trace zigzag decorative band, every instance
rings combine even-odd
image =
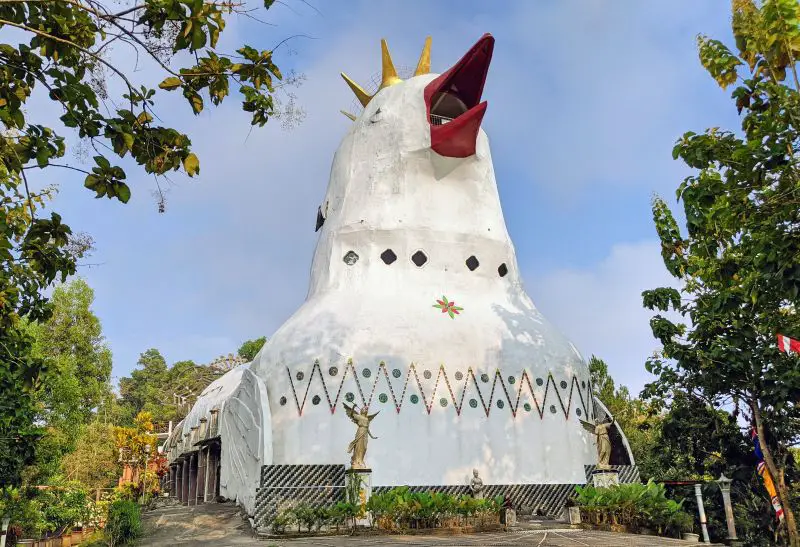
[[[430,414],[436,401],[436,395],[442,379],[446,390],[438,401],[442,408],[452,404],[459,417],[464,409],[465,396],[470,385],[474,386],[478,399],[471,398],[468,405],[474,409],[480,404],[487,418],[494,406],[502,410],[507,403],[513,417],[519,413],[521,408],[527,412],[534,410],[527,401],[520,407],[526,385],[540,420],[544,418],[546,410],[555,413],[560,409],[568,420],[573,406],[573,392],[578,394],[574,412],[579,418],[592,419],[594,414],[591,383],[584,380],[579,383],[577,376],[573,376],[570,382],[560,380],[560,390],[552,374],[548,372],[546,381],[540,377],[535,378],[536,385],[545,390],[541,401],[536,397],[530,375],[524,369],[518,378],[512,375],[504,380],[498,368],[492,376],[486,373],[480,374],[480,382],[487,385],[483,389],[491,388],[487,398],[481,390],[479,380],[471,366],[465,374],[457,370],[454,376],[456,382],[462,383],[460,393],[454,389],[445,366],[440,364],[432,391],[428,395],[422,385],[416,365],[412,363],[409,367],[399,397],[396,394],[389,371],[384,362],[380,363],[371,388],[368,384],[373,372],[367,367],[362,370],[363,379],[369,391],[367,395],[352,360],[349,360],[343,371],[342,376],[333,399],[319,361],[315,361],[303,393],[297,394],[305,375],[302,371],[297,371],[293,378],[291,370],[287,367],[286,371],[298,415],[302,417],[313,379],[318,376],[330,413],[334,414],[339,404],[345,382],[349,374],[355,383],[362,406],[371,407],[382,372],[388,386],[389,396],[382,392],[378,397],[379,403],[388,403],[389,397],[398,414],[404,404],[412,375],[427,413]],[[547,405],[548,397],[552,387],[559,407],[554,404]],[[339,375],[338,367],[331,366],[327,374],[332,377]],[[349,391],[344,397],[347,402],[355,402],[356,395]],[[396,382],[403,374],[396,367],[391,374]],[[319,395],[313,395],[311,402],[316,406],[323,401]],[[412,405],[419,402],[419,397],[413,393],[408,399]],[[279,403],[282,407],[288,403],[287,396],[280,396]],[[427,381],[431,379],[431,371],[424,370],[423,375]],[[498,383],[503,393],[495,399]],[[565,391],[569,385],[569,393],[562,397],[561,391]]]

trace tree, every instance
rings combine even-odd
[[[257,339],[244,341],[236,353],[248,362],[252,361],[267,341],[266,337],[263,336]]]
[[[126,414],[131,419],[140,412],[147,412],[155,423],[181,420],[199,395],[212,381],[220,376],[221,372],[208,367],[196,364],[190,360],[177,362],[168,368],[165,360],[157,349],[150,349],[141,354],[138,364],[141,368],[132,372],[131,377],[120,379],[121,406],[126,407]]]
[[[188,136],[173,128],[159,125],[156,105],[165,95],[136,81],[138,62],[114,63],[108,54],[113,44],[130,48],[130,59],[148,59],[166,76],[158,87],[166,93],[180,91],[195,115],[202,111],[207,101],[218,106],[230,92],[231,83],[238,86],[243,109],[252,115],[251,124],[261,126],[276,113],[276,92],[282,85],[296,83],[291,77],[285,83],[273,57],[274,49],[260,50],[245,44],[232,54],[217,47],[230,15],[255,17],[244,1],[231,2],[195,0],[145,0],[115,11],[99,0],[67,0],[56,2],[10,0],[0,3],[0,26],[8,37],[23,34],[27,43],[0,43],[0,463],[0,486],[18,483],[21,467],[32,459],[34,442],[40,432],[34,424],[35,412],[29,394],[38,390],[38,379],[47,372],[41,359],[30,356],[31,339],[19,330],[21,316],[35,322],[46,319],[48,312],[46,290],[59,276],[62,281],[76,272],[76,261],[86,249],[85,241],[75,235],[56,212],[38,218],[37,209],[54,191],[31,192],[27,174],[36,169],[49,174],[60,168],[85,174],[84,185],[97,196],[127,202],[131,195],[125,170],[111,161],[130,157],[134,165],[157,178],[180,169],[190,177],[199,173],[200,164]],[[51,100],[62,113],[58,123],[96,152],[91,166],[65,163],[66,139],[53,126],[34,117],[47,109],[30,107],[33,99]],[[162,193],[158,210],[165,209]],[[264,0],[266,10],[273,0]]]
[[[30,331],[36,341],[33,354],[44,359],[50,371],[43,383],[39,398],[43,405],[43,419],[48,425],[60,427],[74,436],[80,427],[91,420],[94,411],[107,400],[111,392],[110,379],[112,364],[112,356],[103,336],[100,320],[90,309],[94,300],[94,292],[83,279],[77,279],[55,289],[51,298],[52,312],[49,318],[43,322],[29,324]]]
[[[800,316],[797,312],[797,300],[800,293],[800,182],[797,159],[800,130],[800,85],[796,66],[800,52],[800,9],[796,0],[767,0],[760,4],[747,0],[733,2],[733,29],[738,55],[720,42],[700,35],[698,39],[700,62],[723,88],[735,84],[732,96],[743,119],[740,135],[714,128],[702,134],[687,132],[677,143],[672,154],[697,171],[683,181],[676,193],[686,216],[686,234],[682,233],[670,209],[660,197],[653,201],[653,214],[666,268],[680,284],[680,290],[667,287],[643,292],[644,306],[663,312],[673,310],[690,321],[682,324],[658,313],[651,321],[652,331],[664,347],[648,364],[648,368],[659,379],[647,387],[647,394],[666,397],[676,388],[689,393],[715,408],[736,412],[741,404],[757,430],[767,469],[774,480],[785,515],[790,544],[797,547],[800,543],[786,475],[790,446],[800,440],[800,363],[797,358],[780,353],[774,341],[777,333],[800,336]]]
[[[66,455],[61,462],[61,470],[66,480],[71,481],[78,481],[91,490],[107,488],[115,485],[119,474],[118,454],[115,439],[115,429],[113,425],[98,420],[82,427],[77,445],[74,451]]]

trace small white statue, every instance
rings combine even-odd
[[[477,469],[473,469],[473,477],[470,482],[470,488],[473,498],[478,499],[483,499],[484,495],[483,493],[484,489],[484,485],[482,480],[479,476],[479,473]]]

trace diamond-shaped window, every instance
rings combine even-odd
[[[507,275],[508,271],[508,269],[505,263],[502,263],[498,268],[498,273],[500,277],[503,277]]]
[[[412,262],[418,267],[422,267],[426,263],[428,259],[424,252],[420,250],[414,253],[411,258]]]
[[[354,251],[350,250],[344,255],[343,260],[347,265],[351,266],[357,262],[359,258],[359,257]]]
[[[392,264],[397,258],[396,254],[390,249],[386,249],[380,256],[384,263],[388,265]]]
[[[478,268],[479,264],[479,262],[477,258],[473,255],[474,256],[470,256],[466,261],[466,264],[470,271],[473,271]]]

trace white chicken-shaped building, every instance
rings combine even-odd
[[[480,125],[488,104],[481,99],[495,40],[487,33],[455,65],[441,75],[430,74],[430,38],[426,43],[413,78],[399,80],[384,41],[382,45],[382,84],[373,96],[345,76],[363,107],[336,152],[327,192],[318,210],[319,241],[314,255],[307,299],[266,344],[251,364],[241,366],[209,387],[181,426],[185,435],[212,408],[220,409],[218,434],[221,439],[221,493],[252,509],[264,467],[350,465],[346,448],[355,431],[342,406],[367,407],[375,416],[365,460],[376,486],[409,485],[443,487],[467,484],[474,468],[487,485],[585,484],[586,466],[597,463],[594,440],[579,423],[596,417],[588,369],[579,352],[540,314],[523,288],[513,246],[505,225],[487,137]]]

